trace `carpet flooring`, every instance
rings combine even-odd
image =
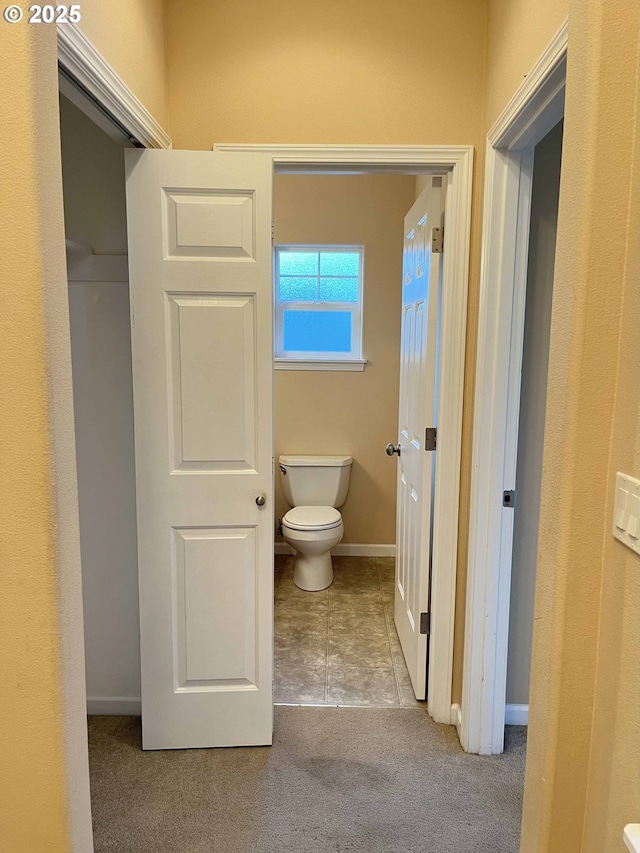
[[[273,747],[145,752],[140,749],[140,718],[131,717],[89,717],[90,768],[96,853],[401,853],[514,853],[518,852],[525,757],[526,729],[508,728],[506,753],[492,758],[463,754],[453,728],[434,724],[422,708],[279,707],[275,707],[275,735]]]

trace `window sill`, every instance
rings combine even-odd
[[[363,371],[367,363],[367,359],[350,359],[336,360],[314,359],[300,359],[274,358],[274,370],[304,370],[327,371]]]

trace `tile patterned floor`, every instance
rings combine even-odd
[[[425,706],[415,699],[393,621],[394,558],[333,557],[334,581],[328,589],[318,592],[300,591],[293,583],[294,557],[276,556],[275,561],[275,680],[274,699],[275,703],[401,707]]]

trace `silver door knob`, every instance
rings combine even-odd
[[[401,453],[401,448],[399,444],[395,445],[389,442],[386,447],[386,451],[387,455],[391,457],[396,453],[399,457]]]
[[[255,502],[257,506],[261,507],[265,505],[266,503],[266,499],[265,495],[260,495],[256,497]]]

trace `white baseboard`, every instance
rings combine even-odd
[[[87,697],[87,715],[126,715],[141,716],[141,697]]]
[[[348,543],[341,543],[332,550],[333,556],[366,556],[395,557],[396,549],[395,544],[370,544]],[[296,552],[285,542],[275,542],[275,555],[291,555]]]
[[[529,708],[528,704],[507,704],[505,708],[505,725],[528,726],[528,714]]]

